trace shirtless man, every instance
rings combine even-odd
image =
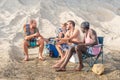
[[[66,66],[69,61],[69,60],[73,54],[73,53],[77,53],[79,58],[79,64],[77,68],[74,70],[79,71],[83,68],[82,59],[82,54],[84,53],[88,53],[94,55],[97,50],[98,53],[99,47],[95,47],[95,45],[98,45],[97,35],[95,31],[94,30],[89,28],[89,22],[83,22],[81,25],[81,29],[84,34],[85,32],[85,36],[83,42],[80,42],[71,40],[70,42],[77,44],[80,44],[75,47],[72,47],[69,51],[69,52],[65,60],[61,66],[59,66],[61,67],[56,70],[58,72],[62,71],[66,71]],[[93,49],[94,47],[94,51]]]
[[[69,50],[72,46],[76,46],[77,45],[69,42],[71,40],[76,42],[80,42],[80,31],[79,30],[75,28],[75,22],[71,20],[70,19],[67,23],[67,25],[68,31],[66,33],[64,38],[59,38],[60,42],[61,41],[67,42],[68,46],[68,48]],[[52,65],[53,68],[57,68],[61,66],[61,65],[64,61],[68,53],[68,51],[67,49],[65,55],[57,64],[56,63],[53,67]]]
[[[24,60],[27,61],[29,60],[28,49],[28,47],[32,47],[39,46],[39,57],[38,58],[43,61],[44,59],[42,55],[44,46],[44,39],[42,35],[40,35],[38,28],[36,26],[37,24],[35,20],[31,20],[30,23],[31,24],[25,24],[23,28],[24,30],[24,35],[25,39],[24,37],[23,47],[25,56]]]

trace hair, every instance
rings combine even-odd
[[[34,23],[35,22],[37,21],[33,19],[31,21],[30,19],[30,24]]]
[[[69,20],[66,22],[70,22],[73,26],[74,28],[75,26],[75,22],[73,20]]]
[[[67,23],[65,23],[61,24],[65,27],[67,26]]]
[[[81,27],[86,28],[84,29],[89,29],[90,26],[89,22],[86,21],[81,23]]]

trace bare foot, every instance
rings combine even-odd
[[[61,59],[56,61],[56,63],[62,62],[64,59],[65,58],[61,58]]]
[[[67,70],[64,68],[60,68],[55,70],[57,71],[55,72],[63,72]]]
[[[83,65],[79,65],[75,70],[76,71],[81,71],[84,66]]]
[[[29,57],[27,56],[26,55],[23,61],[29,61]]]
[[[40,59],[38,60],[45,61],[45,58],[41,57],[38,58]]]
[[[61,67],[57,65],[53,65],[52,68],[59,68]]]

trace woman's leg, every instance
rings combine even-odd
[[[56,45],[56,48],[58,52],[61,57],[61,60],[64,56],[64,55],[61,49],[61,45]]]

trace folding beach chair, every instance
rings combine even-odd
[[[103,65],[103,42],[104,38],[102,37],[98,37],[99,44],[100,45],[96,46],[101,48],[99,54],[97,55],[92,55],[88,53],[82,55],[82,58],[84,62],[86,60],[90,67],[91,67],[96,63],[97,63],[100,56],[101,56],[102,62]],[[85,59],[90,58],[89,62]]]

